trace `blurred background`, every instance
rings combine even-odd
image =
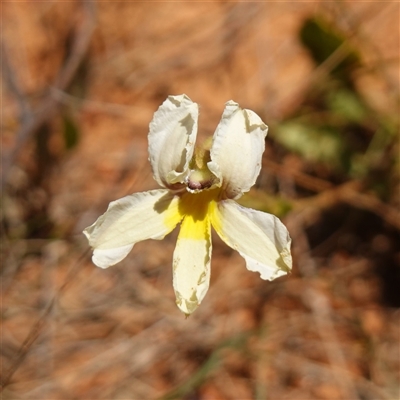
[[[399,2],[290,2],[40,2],[29,1],[2,3],[2,197],[1,206],[2,304],[2,399],[181,399],[194,400],[251,399],[298,399],[393,400],[399,398],[400,217],[399,126]],[[293,273],[269,283],[247,270],[243,259],[214,236],[210,290],[198,310],[187,320],[174,303],[171,266],[177,230],[162,241],[139,242],[123,262],[105,271],[95,267],[82,230],[104,212],[109,202],[130,193],[156,188],[147,159],[147,128],[154,112],[169,94],[186,94],[201,107],[199,135],[212,135],[228,99],[257,112],[269,126],[262,171],[255,187],[239,201],[247,206],[280,216],[292,234]]]

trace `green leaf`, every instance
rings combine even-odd
[[[68,114],[64,114],[63,117],[63,133],[65,145],[65,149],[69,150],[75,147],[78,143],[80,138],[80,134],[79,129],[77,125],[74,120]]]
[[[347,120],[351,122],[362,122],[367,116],[367,112],[359,97],[358,97],[356,93],[346,89],[341,89],[329,92],[327,96],[328,106],[334,113]]]
[[[281,197],[277,196],[270,195],[263,191],[253,188],[248,192],[246,193],[240,198],[236,201],[242,206],[273,214],[281,218],[285,216],[293,207],[292,203],[288,200]]]
[[[318,17],[308,19],[305,21],[299,33],[300,39],[305,47],[307,48],[317,65],[321,64],[325,61],[341,46],[346,42],[347,50],[347,54],[332,71],[332,74],[337,76],[343,80],[351,83],[351,77],[349,74],[353,68],[360,64],[360,58],[358,54],[354,49],[350,48],[346,36],[335,27]]]
[[[337,132],[331,129],[315,127],[293,121],[282,123],[273,136],[275,140],[289,150],[299,154],[306,160],[316,162],[320,162],[334,166],[340,166],[342,154],[344,150],[341,137]]]

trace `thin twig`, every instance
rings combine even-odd
[[[332,367],[332,371],[336,381],[342,393],[342,398],[349,399],[358,399],[359,397],[357,389],[353,379],[349,375],[348,373],[342,373],[349,371],[349,370],[344,353],[337,336],[332,314],[332,309],[326,296],[320,292],[310,287],[304,292],[305,300],[312,310],[317,330],[322,341],[328,359]]]
[[[332,368],[333,374],[341,393],[343,399],[359,399],[358,392],[353,380],[349,378],[348,374],[339,372],[340,371],[349,371],[349,370],[343,350],[338,340],[329,302],[325,295],[311,286],[307,286],[303,294],[304,301],[311,309],[314,321],[320,337],[325,348],[326,355]],[[305,277],[310,277],[315,273],[316,265],[314,258],[310,255],[310,247],[308,239],[304,230],[304,220],[292,218],[290,221],[291,227],[296,233],[296,239],[294,249],[299,262],[299,269],[301,274]]]
[[[27,124],[29,120],[33,117],[31,109],[29,103],[26,98],[21,87],[20,83],[18,78],[14,72],[14,69],[9,59],[7,46],[3,39],[1,41],[2,54],[1,61],[2,71],[2,75],[7,86],[10,91],[15,97],[19,105],[20,113],[20,121],[22,125]]]
[[[346,203],[356,208],[369,211],[380,217],[389,225],[400,230],[400,213],[393,207],[384,203],[372,194],[362,193],[363,187],[362,183],[358,181],[350,181],[343,184],[322,192],[317,195],[310,198],[301,199],[296,201],[296,205],[294,213],[301,213],[304,224],[315,220],[315,216],[320,213],[331,208],[340,203]]]
[[[315,177],[309,175],[296,170],[292,168],[288,168],[273,161],[264,159],[262,161],[264,167],[269,171],[278,176],[285,178],[290,178],[296,182],[299,186],[316,192],[320,192],[332,188],[333,184],[328,181]]]
[[[49,315],[58,299],[66,288],[77,275],[79,268],[89,252],[89,248],[81,254],[81,255],[75,263],[70,269],[67,274],[62,285],[59,289],[57,293],[53,296],[44,309],[40,318],[36,322],[30,330],[26,338],[22,344],[14,361],[12,364],[4,374],[0,381],[0,394],[9,383],[12,377],[22,363],[25,359],[30,349],[41,333]]]
[[[270,160],[263,160],[263,166],[267,168],[272,174],[282,177],[289,177],[295,181],[301,187],[318,192],[316,196],[300,199],[295,201],[295,214],[302,213],[302,218],[305,224],[314,220],[314,216],[321,212],[331,208],[340,203],[346,203],[356,208],[369,211],[379,216],[388,224],[400,230],[400,213],[393,207],[381,201],[374,194],[363,193],[364,185],[359,181],[349,181],[343,184],[333,187],[333,183],[309,175],[281,165]]]
[[[79,29],[72,47],[71,54],[55,80],[54,86],[60,90],[65,90],[71,82],[88,49],[95,25],[95,3],[88,0],[84,0],[83,5],[86,15],[83,19],[83,22]],[[59,101],[50,93],[41,103],[31,115],[33,116],[26,120],[16,134],[16,140],[13,148],[3,161],[3,167],[1,185],[1,189],[3,190],[8,181],[11,168],[29,138],[47,121],[52,118],[59,105]],[[20,88],[14,85],[14,92],[20,99],[25,97]]]

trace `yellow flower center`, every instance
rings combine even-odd
[[[206,222],[211,214],[214,206],[215,207],[220,195],[220,188],[203,191],[197,193],[187,193],[183,194],[179,201],[179,207],[178,205],[179,212],[184,219],[185,229],[181,229],[181,237],[198,240],[200,239],[204,239],[205,235],[204,230],[210,222]]]

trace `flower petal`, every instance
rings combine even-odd
[[[208,164],[208,168],[223,182],[222,186],[226,191],[227,197],[232,199],[240,197],[243,192],[247,192],[255,182],[259,174],[261,167],[261,160],[265,147],[265,138],[267,134],[268,127],[263,122],[259,116],[252,111],[246,109],[242,110],[237,103],[231,101],[227,102],[220,122],[215,132],[212,146],[210,154],[211,160]]]
[[[178,205],[180,199],[165,189],[159,189],[130,195],[110,203],[106,212],[93,224],[83,231],[89,241],[90,246],[94,249],[93,262],[98,266],[104,268],[115,264],[125,258],[135,243],[147,239],[161,239],[175,228],[182,218]]]
[[[286,228],[276,216],[240,206],[234,200],[225,200],[219,202],[214,208],[211,214],[211,222],[213,227],[224,242],[232,248],[238,251],[241,256],[245,258],[247,268],[251,271],[256,271],[260,273],[262,279],[271,280],[288,273],[292,267],[292,260],[290,250],[291,239]]]
[[[202,220],[195,219],[192,215],[187,215],[183,220],[174,253],[173,268],[173,284],[176,296],[176,302],[181,311],[189,316],[199,306],[207,291],[209,286],[210,276],[210,264],[212,248],[211,239],[211,230],[209,218],[207,216]]]
[[[101,268],[106,268],[119,262],[124,259],[127,255],[133,248],[133,244],[123,246],[109,249],[103,249],[97,248],[94,249],[92,259],[94,264]]]
[[[149,158],[152,167],[154,178],[158,184],[164,187],[175,188],[174,184],[183,183],[189,172],[189,163],[192,158],[197,134],[198,112],[198,105],[192,101],[189,97],[183,94],[178,96],[169,96],[155,113],[150,125],[150,130],[148,138],[149,142]]]

